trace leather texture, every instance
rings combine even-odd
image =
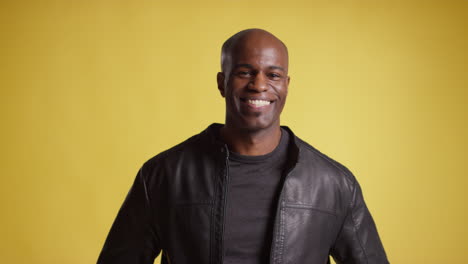
[[[162,264],[182,264],[194,263],[223,264],[223,236],[227,186],[229,179],[227,146],[215,140],[214,132],[222,124],[212,124],[207,129],[176,146],[152,158],[142,166],[113,224],[98,260],[99,264],[121,263],[150,264],[162,252]],[[290,134],[290,145],[288,161],[283,177],[281,193],[277,201],[277,208],[271,246],[270,264],[321,264],[329,263],[329,255],[339,264],[354,264],[361,263],[380,264],[389,263],[372,217],[365,203],[360,186],[353,175],[348,169],[320,152],[294,135],[288,127],[284,127]]]

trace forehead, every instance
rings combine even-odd
[[[288,61],[288,56],[287,51],[284,45],[277,39],[273,37],[269,36],[247,36],[247,37],[238,41],[231,51],[231,59],[233,63],[245,62],[270,63],[278,64],[278,66],[287,67]]]

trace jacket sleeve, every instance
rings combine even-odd
[[[338,236],[331,250],[331,254],[337,264],[385,264],[389,263],[372,217],[365,203],[359,183],[354,179],[354,186],[352,194],[352,199],[349,208]]]
[[[99,264],[153,264],[154,260],[159,254],[161,249],[155,232],[150,201],[142,167],[138,173],[134,182],[112,226],[97,262]]]

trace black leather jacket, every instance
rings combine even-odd
[[[193,263],[200,264],[223,264],[223,237],[227,184],[229,180],[227,146],[217,143],[213,134],[220,124],[212,124],[205,131],[154,157],[145,163],[140,170],[130,191],[115,220],[98,260],[99,264],[116,263],[141,264],[152,263],[162,249],[162,263],[183,264]],[[329,262],[329,255],[333,256],[337,263],[388,263],[387,259],[373,220],[365,204],[359,184],[350,171],[340,164],[326,156],[294,135],[289,128],[284,127],[291,135],[288,164],[284,174],[281,193],[278,199],[269,264],[303,263],[324,264]]]

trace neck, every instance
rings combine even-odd
[[[281,136],[281,130],[279,125],[274,127],[257,131],[248,131],[240,129],[227,125],[221,128],[221,135],[224,140],[228,145],[231,150],[242,155],[254,156],[263,155],[267,154],[271,152],[276,148],[279,143]]]

